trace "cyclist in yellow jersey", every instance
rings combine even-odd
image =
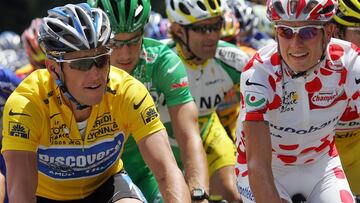
[[[350,185],[350,187],[354,195],[360,196],[360,123],[360,119],[352,102],[351,101],[346,111],[341,118],[336,130],[336,146],[338,150],[344,170]],[[337,26],[332,36],[338,38],[354,43],[356,46],[360,46],[360,0],[339,0],[339,7],[336,14],[333,18],[332,22]]]
[[[90,202],[128,202],[146,202],[141,192],[132,182],[128,175],[124,172],[121,157],[124,144],[131,133],[137,143],[145,161],[149,166],[157,180],[165,202],[190,202],[190,196],[184,179],[172,155],[166,132],[150,95],[141,83],[123,71],[110,66],[111,49],[105,46],[110,38],[111,30],[108,16],[100,9],[92,8],[85,3],[75,5],[71,4],[49,10],[41,27],[39,42],[47,57],[45,62],[47,69],[37,70],[24,79],[7,101],[4,111],[3,145],[2,150],[8,171],[7,183],[10,202]]]

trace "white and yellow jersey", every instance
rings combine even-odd
[[[38,186],[36,195],[55,200],[67,200],[84,198],[95,190],[111,176],[123,169],[123,164],[120,158],[125,142],[131,132],[136,142],[149,135],[164,128],[160,120],[152,99],[145,87],[138,81],[120,69],[112,67],[109,76],[106,92],[101,103],[92,107],[91,114],[87,121],[84,139],[80,134],[76,121],[71,110],[63,101],[58,87],[47,70],[38,70],[34,72],[25,79],[8,99],[4,112],[3,145],[2,152],[10,150],[19,150],[36,152],[38,161]]]
[[[351,188],[352,192],[356,195],[360,195],[360,160],[359,156],[360,152],[360,118],[357,112],[357,108],[353,100],[351,100],[344,113],[341,117],[336,127],[336,147],[339,153],[343,167]],[[360,80],[356,78],[355,82],[360,81]]]

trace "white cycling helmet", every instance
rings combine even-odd
[[[222,15],[227,5],[224,0],[166,0],[166,10],[168,18],[171,23],[174,22],[178,23],[182,25],[187,25],[195,23],[199,21]]]
[[[43,19],[43,23],[40,30],[39,43],[44,52],[49,56],[58,59],[62,58],[64,53],[82,50],[87,50],[106,45],[110,37],[111,33],[110,21],[105,12],[98,8],[91,8],[87,3],[81,3],[79,4],[68,4],[62,7],[56,7],[48,11],[48,16]]]
[[[271,22],[282,21],[321,21],[326,22],[330,20],[334,15],[337,9],[338,4],[337,0],[305,0],[301,1],[295,0],[267,0],[267,16]]]

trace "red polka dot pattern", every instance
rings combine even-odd
[[[276,94],[274,97],[274,99],[268,106],[269,110],[276,109],[280,107],[281,105],[281,98],[280,96]]]
[[[296,162],[297,158],[296,156],[286,155],[278,155],[277,157],[283,162],[287,164],[290,164]]]
[[[271,56],[270,61],[271,65],[276,66],[280,65],[281,61],[279,56],[277,52],[275,53]]]
[[[239,164],[245,164],[247,163],[246,158],[246,154],[244,150],[243,152],[240,148],[241,145],[239,145],[239,147],[237,149],[238,154],[237,161]]]
[[[345,84],[346,80],[346,78],[348,71],[346,69],[342,69],[341,73],[341,77],[338,84],[341,85]]]
[[[281,144],[279,145],[280,149],[287,150],[291,150],[289,151],[294,150],[295,150],[300,146],[298,144],[290,145],[283,145]]]
[[[322,68],[320,68],[320,73],[325,76],[328,76],[332,74],[333,72],[328,69]]]
[[[330,46],[329,44],[329,52],[331,60],[335,61],[340,59],[344,54],[344,49],[339,45],[335,44],[331,44]]]
[[[355,44],[351,44],[351,48],[355,50],[355,52],[357,52],[360,57],[360,47],[356,46]]]
[[[314,161],[314,159],[310,159],[308,160],[307,160],[303,163],[307,163],[305,164],[310,163]]]
[[[236,176],[238,176],[240,172],[241,171],[237,168],[235,168],[235,172]]]
[[[332,169],[336,178],[339,179],[345,179],[346,178],[344,173],[342,169],[338,167],[336,167]]]
[[[304,148],[306,149],[302,150],[300,154],[304,154],[316,149],[316,147],[307,147],[309,148]]]
[[[338,191],[340,192],[341,203],[353,203],[354,201],[352,194],[348,191],[346,190],[342,190]]]
[[[338,156],[338,154],[337,150],[335,146],[335,140],[334,138],[330,145],[329,155],[330,157],[334,157]]]
[[[316,76],[313,80],[305,84],[305,89],[309,92],[317,92],[322,88],[322,84],[319,78],[317,77]]]
[[[275,79],[271,76],[269,74],[268,80],[271,87],[274,92],[276,91],[276,84]]]
[[[252,67],[253,67],[255,60],[256,60],[261,63],[263,63],[262,59],[260,57],[259,53],[256,53],[249,61],[243,69],[243,73],[244,72],[248,70]]]
[[[359,91],[355,92],[352,96],[352,99],[356,100],[360,95],[360,92]]]

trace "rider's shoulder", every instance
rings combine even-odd
[[[109,77],[107,87],[107,92],[112,94],[115,95],[119,93],[120,91],[122,95],[127,89],[135,87],[135,88],[142,89],[143,84],[138,80],[129,74],[125,71],[119,68],[112,66],[111,65],[110,70]]]
[[[358,54],[359,56],[359,47],[358,47],[354,44],[350,42],[336,38],[331,38],[331,39],[327,47],[328,50],[327,50],[326,54],[331,57],[336,59],[343,56],[350,55],[354,53]]]
[[[170,57],[171,58],[177,57],[177,54],[171,50],[172,49],[166,45],[168,44],[166,44],[161,41],[154,39],[148,38],[144,38],[144,40],[143,45],[145,54],[144,56],[147,63],[156,63],[157,61],[161,61],[165,60]]]
[[[328,61],[328,65],[331,66],[340,67],[344,67],[348,69],[354,68],[354,66],[356,62],[358,67],[359,60],[357,60],[360,54],[360,49],[354,44],[340,39],[334,38],[333,37],[327,47],[326,56],[326,57]]]
[[[272,75],[276,75],[280,68],[280,64],[281,60],[277,47],[276,43],[272,44],[270,44],[262,48],[255,53],[244,68],[242,73],[245,73],[249,71],[247,70],[252,70],[249,72],[252,72],[256,70],[262,70],[260,71],[255,71],[257,72],[261,72]]]
[[[236,69],[237,71],[241,71],[244,66],[248,62],[249,58],[248,54],[235,45],[232,44],[221,40],[218,43],[215,55],[215,59],[220,61],[231,67]]]
[[[162,41],[160,42],[164,44],[171,49],[175,48],[176,47],[176,43],[173,39],[170,38],[159,40]]]

